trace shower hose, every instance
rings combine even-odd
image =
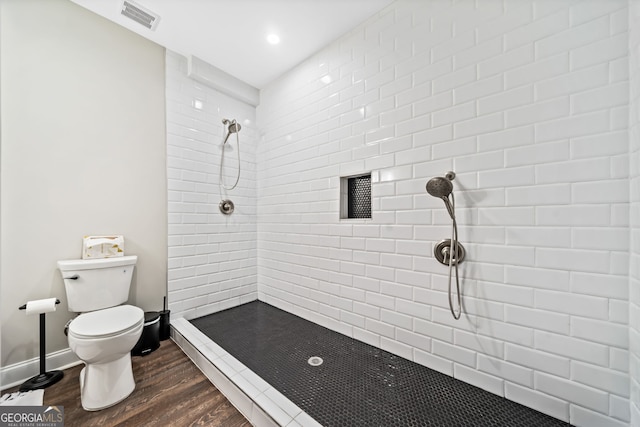
[[[238,171],[237,176],[234,183],[231,187],[227,187],[224,182],[223,170],[225,157],[226,145],[227,139],[223,142],[221,158],[220,166],[219,179],[220,185],[226,190],[233,190],[237,185],[239,181],[241,170],[240,153],[239,138],[237,130],[235,133],[236,135],[237,148],[238,154],[237,153],[238,167]]]
[[[449,252],[449,260],[448,264],[449,268],[448,283],[448,291],[449,307],[454,319],[458,320],[461,315],[461,299],[459,278],[458,265],[458,237],[457,222],[454,215],[451,215],[452,219],[452,227],[451,246]],[[454,310],[452,296],[452,273],[455,267],[455,274],[456,290],[458,310]],[[452,211],[455,212],[455,201],[453,193],[450,194],[451,199]],[[453,261],[455,256],[455,262]]]

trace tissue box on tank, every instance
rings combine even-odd
[[[120,235],[114,235],[112,236],[85,236],[83,239],[82,259],[86,259],[107,258],[124,256],[124,237]]]

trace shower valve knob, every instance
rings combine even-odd
[[[444,261],[446,261],[446,263],[448,263],[450,255],[450,247],[448,246],[446,246],[442,248],[441,251]]]

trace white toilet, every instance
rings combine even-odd
[[[102,259],[74,260],[57,261],[64,281],[69,311],[82,313],[68,324],[68,340],[70,348],[85,365],[80,374],[81,404],[86,411],[96,411],[115,405],[131,394],[135,387],[135,382],[133,377],[130,352],[142,334],[144,322],[144,313],[142,309],[129,305],[120,305],[127,302],[133,272],[138,256],[126,256]]]

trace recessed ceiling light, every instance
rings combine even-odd
[[[270,34],[267,36],[267,40],[269,43],[274,45],[279,43],[280,42],[280,38],[278,35],[274,34]]]

